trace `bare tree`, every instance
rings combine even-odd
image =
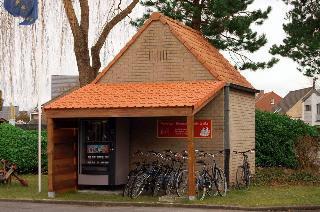
[[[80,21],[78,21],[73,4],[73,0],[63,0],[65,10],[72,32],[74,39],[74,50],[76,58],[79,74],[79,79],[81,87],[89,83],[94,80],[97,75],[99,70],[101,67],[100,52],[111,30],[121,21],[128,15],[132,12],[133,8],[138,4],[139,0],[134,0],[124,9],[120,8],[122,1],[120,0],[115,11],[117,11],[111,19],[106,22],[102,31],[98,38],[89,51],[89,47],[88,41],[89,31],[89,14],[90,12],[89,7],[88,0],[75,0],[79,1],[81,10]]]

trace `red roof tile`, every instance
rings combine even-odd
[[[174,36],[176,36],[181,43],[188,49],[213,76],[217,80],[223,81],[231,83],[250,88],[254,87],[227,61],[219,51],[208,42],[207,39],[202,36],[200,32],[193,29],[181,23],[159,13],[153,13],[150,18],[144,25],[133,37],[114,59],[109,64],[98,76],[93,83],[95,83],[99,81],[111,67],[123,54],[136,40],[149,25],[153,21],[160,21],[164,24],[167,24]]]
[[[197,109],[224,87],[225,82],[217,81],[191,81],[185,82],[174,82],[139,83],[96,84],[90,84],[68,94],[45,106],[45,110],[50,109],[84,109],[88,108],[92,109],[103,108],[126,108],[159,107],[191,107]]]
[[[273,112],[278,104],[279,104],[282,99],[282,97],[281,97],[274,92],[272,90],[272,92],[261,94],[258,99],[257,98],[255,105],[257,110],[258,109],[264,111]]]

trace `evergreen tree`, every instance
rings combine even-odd
[[[264,34],[259,35],[250,27],[254,24],[261,25],[268,16],[272,8],[268,7],[265,11],[259,10],[249,10],[248,7],[255,0],[168,0],[143,0],[140,4],[148,8],[146,13],[140,18],[131,23],[139,28],[150,15],[152,11],[158,11],[165,15],[182,22],[191,27],[201,32],[209,41],[212,45],[221,50],[228,51],[235,64],[236,67],[242,69],[249,69],[256,70],[260,68],[270,68],[278,61],[274,58],[266,62],[260,62],[252,61],[247,55],[258,50],[268,42]]]
[[[279,54],[283,56],[291,58],[299,64],[299,70],[303,72],[306,76],[313,76],[320,73],[320,2],[317,0],[294,0],[292,1],[287,1],[293,8],[288,12],[287,17],[288,23],[284,24],[283,28],[287,35],[285,39],[283,40],[283,44],[279,45],[275,45],[269,50],[273,54]]]

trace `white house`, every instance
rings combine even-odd
[[[320,125],[320,92],[313,87],[308,88],[300,89],[299,90],[291,91],[282,99],[275,111],[276,112],[287,115],[294,119],[299,119],[313,126]]]
[[[307,123],[314,126],[315,125],[320,125],[320,94],[317,90],[313,89],[302,99],[302,120]]]

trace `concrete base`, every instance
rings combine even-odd
[[[188,199],[192,201],[194,201],[196,199],[195,196],[189,196]]]
[[[14,126],[15,126],[15,119],[11,119],[9,120],[9,124],[10,124]]]
[[[48,198],[55,198],[55,192],[48,192]]]
[[[108,195],[122,195],[123,191],[121,190],[77,190],[78,193],[91,193],[95,194]]]

